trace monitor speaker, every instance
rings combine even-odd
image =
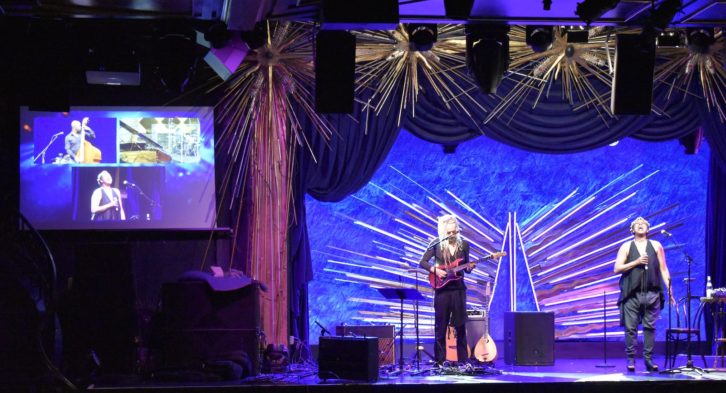
[[[318,360],[319,370],[318,376],[322,379],[344,379],[366,381],[378,381],[378,340],[374,338],[340,337],[319,337],[319,356]]]
[[[517,365],[554,365],[554,314],[542,312],[504,312],[504,345],[505,363]]]
[[[611,100],[611,111],[617,115],[649,115],[651,111],[654,73],[655,57],[655,39],[649,36],[638,34],[617,34],[615,65],[615,74],[613,81]]]
[[[354,35],[345,31],[319,31],[316,37],[315,66],[315,108],[318,113],[352,113],[354,98],[355,59],[356,42]]]
[[[378,350],[379,366],[395,364],[395,344],[394,325],[388,325],[373,326],[367,325],[345,325],[336,327],[336,335],[341,336],[348,336],[370,338],[377,338],[378,342]]]

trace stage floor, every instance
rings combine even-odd
[[[618,358],[607,361],[611,367],[598,367],[604,364],[603,359],[569,359],[557,358],[553,366],[523,366],[507,365],[502,361],[494,362],[493,367],[455,368],[433,369],[431,365],[422,365],[419,374],[409,370],[399,375],[382,368],[378,381],[370,382],[339,379],[320,379],[314,366],[294,365],[287,373],[266,374],[235,381],[199,381],[165,380],[107,381],[100,380],[89,388],[94,390],[115,391],[147,391],[172,388],[176,391],[228,391],[232,390],[304,392],[340,390],[344,389],[346,393],[359,392],[403,392],[415,388],[415,392],[451,392],[454,385],[457,393],[481,392],[481,384],[496,384],[497,391],[523,392],[531,387],[539,391],[563,393],[580,391],[586,385],[589,392],[601,390],[611,392],[615,389],[618,393],[635,392],[639,393],[666,384],[669,391],[679,391],[691,393],[726,391],[726,369],[707,369],[703,372],[689,370],[671,373],[647,372],[641,358],[637,359],[636,372],[627,372],[624,358]],[[676,367],[685,365],[685,356],[676,360]],[[703,366],[701,358],[694,358],[694,366],[699,367]],[[662,371],[663,358],[656,358]]]

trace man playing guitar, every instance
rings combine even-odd
[[[467,348],[466,330],[465,325],[467,320],[466,305],[466,287],[462,279],[450,280],[447,284],[435,289],[434,303],[435,315],[435,344],[434,351],[436,360],[439,365],[445,361],[446,351],[446,338],[447,326],[450,324],[454,326],[456,331],[457,358],[461,363],[468,359]],[[474,268],[474,264],[469,264],[469,243],[461,238],[458,222],[453,215],[444,215],[438,219],[439,240],[434,241],[421,258],[419,266],[443,280],[450,275],[444,268],[459,259],[459,266],[468,265],[455,274],[462,275],[469,272]],[[435,264],[430,263],[431,257],[435,257]]]

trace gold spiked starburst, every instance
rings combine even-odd
[[[315,158],[295,108],[307,117],[324,140],[329,140],[333,132],[329,122],[317,114],[312,106],[314,78],[311,24],[285,22],[275,23],[267,22],[267,39],[263,46],[250,52],[225,86],[225,94],[216,106],[217,120],[224,126],[216,147],[230,158],[221,185],[221,194],[232,196],[228,206],[237,208],[238,213],[234,225],[236,234],[242,228],[247,228],[250,235],[239,244],[233,241],[230,255],[235,256],[235,247],[245,247],[248,260],[238,261],[247,275],[266,284],[269,290],[263,296],[261,307],[263,328],[270,342],[285,342],[287,331],[287,228],[292,189],[291,185],[296,147],[304,144]],[[243,207],[244,194],[247,190],[252,204]]]
[[[446,108],[460,111],[472,118],[472,111],[486,111],[469,93],[477,90],[477,86],[466,74],[466,43],[463,25],[443,25],[438,27],[438,39],[428,51],[419,51],[412,49],[409,40],[409,35],[404,25],[400,24],[395,30],[387,31],[366,30],[353,32],[357,38],[356,60],[357,64],[356,92],[359,97],[368,97],[364,103],[367,110],[372,109],[376,115],[396,103],[394,99],[399,97],[397,124],[400,125],[402,116],[408,108],[414,117],[418,94],[426,87],[421,81],[426,80],[427,84],[441,100]],[[369,95],[364,94],[364,90],[371,90]]]
[[[567,32],[564,28],[554,27],[552,44],[546,51],[535,52],[526,44],[526,29],[521,26],[513,26],[509,33],[510,41],[510,64],[508,78],[516,80],[515,85],[485,119],[485,124],[507,112],[511,115],[507,121],[511,121],[529,96],[536,93],[532,106],[533,110],[542,99],[548,97],[555,81],[561,80],[562,98],[577,110],[584,107],[593,108],[606,124],[609,119],[614,117],[610,110],[610,98],[612,66],[612,59],[615,41],[613,31],[609,29],[599,27],[590,29],[588,43],[567,43]],[[607,87],[598,88],[597,84]]]
[[[726,123],[726,70],[724,66],[726,62],[726,55],[724,51],[726,47],[726,39],[721,28],[714,33],[714,42],[701,52],[685,47],[659,48],[658,55],[667,58],[665,62],[656,66],[654,79],[656,86],[662,85],[667,87],[666,101],[670,100],[676,96],[674,93],[682,93],[683,100],[690,96],[703,97],[710,112],[715,110],[721,123]],[[700,86],[700,92],[694,90],[695,80]]]

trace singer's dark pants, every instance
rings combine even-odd
[[[456,332],[456,340],[457,360],[464,363],[468,358],[466,332],[466,289],[452,290],[440,291],[436,293],[434,298],[435,320],[435,344],[434,353],[437,362],[442,363],[446,360],[446,342],[447,328],[449,324],[454,325]]]
[[[621,311],[623,314],[623,318],[625,329],[625,351],[628,358],[633,358],[635,355],[635,346],[637,342],[637,328],[642,320],[643,332],[643,351],[644,359],[651,361],[655,342],[655,326],[661,310],[660,297],[660,293],[651,291],[646,292],[638,292],[623,302]]]

